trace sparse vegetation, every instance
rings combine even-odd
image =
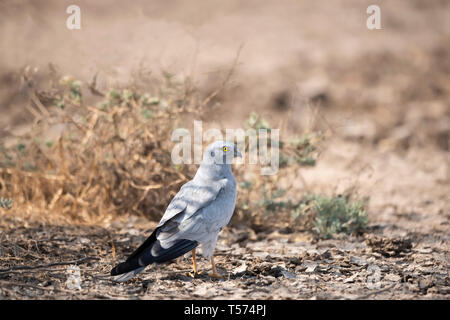
[[[4,192],[15,197],[18,207],[33,203],[33,210],[47,212],[82,221],[101,219],[109,214],[143,214],[154,220],[158,220],[167,205],[180,186],[192,177],[196,169],[195,165],[173,165],[171,159],[171,133],[188,117],[200,119],[206,105],[195,89],[186,89],[187,83],[176,81],[171,73],[164,73],[163,81],[150,92],[139,92],[128,89],[111,89],[104,94],[91,85],[89,89],[104,97],[94,106],[83,104],[83,84],[67,75],[57,82],[60,86],[54,89],[55,97],[45,105],[48,115],[35,124],[31,133],[22,137],[18,144],[9,148],[2,147],[2,155],[0,159],[0,181]],[[239,195],[237,211],[250,223],[261,218],[253,213],[249,216],[249,209],[254,208],[255,204],[268,212],[257,210],[263,218],[278,204],[267,198],[266,190],[271,190],[271,196],[277,197],[276,182],[267,177],[257,174],[255,182],[241,181],[244,190]],[[280,143],[281,170],[288,170],[293,167],[314,165],[319,152],[318,146],[323,138],[322,133],[308,133],[297,139]],[[271,130],[269,123],[254,111],[244,125],[248,128]],[[57,125],[65,128],[59,136],[48,139],[45,134]],[[284,214],[288,220],[295,216],[287,206]],[[236,175],[241,177],[244,169],[240,168]],[[264,195],[261,201],[261,189]],[[37,92],[37,97],[44,94]]]
[[[13,199],[9,198],[0,198],[0,208],[11,209],[13,204]]]
[[[336,237],[340,233],[350,234],[364,231],[368,224],[367,205],[368,199],[359,200],[359,199],[353,201],[343,196],[332,197],[321,195],[315,195],[313,196],[307,197],[306,205],[311,207],[311,209],[315,217],[314,220],[314,229],[320,237],[327,239]]]
[[[277,189],[269,195],[263,188],[263,193],[261,199],[246,209],[254,212],[258,212],[259,218],[272,219],[276,216],[278,218],[289,217],[298,224],[295,227],[313,231],[320,238],[326,239],[338,237],[344,234],[356,234],[364,232],[368,224],[368,217],[367,210],[368,198],[360,199],[350,199],[350,197],[340,196],[312,195],[307,195],[298,200],[288,199],[284,199],[285,190],[281,189]]]
[[[188,114],[195,115],[202,110],[192,108],[193,96],[185,96],[185,91],[171,83],[172,90],[164,90],[166,96],[162,97],[125,90],[112,89],[97,106],[83,105],[82,83],[69,77],[63,77],[57,96],[53,99],[53,103],[45,106],[48,110],[48,116],[35,124],[31,132],[21,138],[20,143],[10,148],[2,147],[2,154],[0,158],[0,189],[7,194],[13,195],[18,206],[25,206],[31,202],[35,211],[48,211],[82,221],[94,218],[101,218],[108,214],[118,214],[127,213],[144,214],[153,219],[158,219],[173,195],[193,172],[188,166],[173,166],[171,160],[171,144],[170,135],[182,118]],[[54,139],[43,138],[57,125],[63,128],[60,135]],[[164,107],[160,101],[166,101]]]

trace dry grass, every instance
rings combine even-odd
[[[155,88],[161,95],[138,94],[130,90],[111,90],[104,95],[104,101],[95,106],[83,104],[82,84],[65,76],[51,93],[46,93],[47,103],[40,102],[45,93],[39,92],[33,94],[29,108],[37,118],[30,132],[20,137],[19,143],[9,147],[1,146],[0,165],[0,194],[14,199],[16,211],[33,211],[46,215],[54,213],[68,217],[76,221],[87,221],[112,214],[137,213],[156,219],[182,184],[192,176],[193,170],[188,166],[174,166],[171,161],[171,133],[187,115],[198,116],[202,110],[198,102],[196,94],[188,88],[186,82],[177,85],[165,83],[164,87]]]
[[[96,86],[96,78],[87,86],[70,77],[61,77],[52,80],[51,90],[35,90],[32,77],[25,71],[23,76],[32,92],[28,109],[36,118],[30,132],[16,138],[16,142],[9,146],[1,145],[0,162],[0,191],[2,196],[14,199],[14,212],[25,212],[46,218],[58,216],[74,221],[91,223],[106,217],[124,214],[143,214],[154,220],[158,220],[170,200],[184,183],[192,177],[196,169],[196,165],[174,165],[171,160],[171,150],[173,146],[171,135],[174,129],[187,125],[189,119],[202,119],[205,112],[218,107],[211,103],[224,87],[231,76],[231,71],[226,75],[225,80],[212,94],[202,98],[199,93],[188,80],[178,81],[169,73],[163,73],[162,81],[155,81],[151,93],[139,92],[139,86],[132,86],[128,89],[113,89],[102,93]],[[297,165],[303,165],[301,157],[309,157],[313,150],[309,141],[304,140],[302,144],[295,142],[283,145],[282,154],[292,158]],[[275,180],[258,175],[252,189],[256,198],[261,196],[258,191],[262,185],[275,189]],[[84,103],[83,89],[103,98],[96,106]],[[252,113],[247,127],[259,128],[264,121]],[[240,203],[251,203],[251,193],[243,191]],[[240,206],[244,213],[240,217],[254,217],[245,214],[245,206]]]

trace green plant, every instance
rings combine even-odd
[[[77,102],[77,103],[81,103],[82,99],[82,95],[81,88],[82,84],[81,81],[77,80],[73,81],[72,80],[69,84],[70,90],[70,95],[71,99]]]
[[[315,216],[314,223],[314,229],[322,239],[334,238],[337,234],[342,233],[348,234],[361,232],[365,229],[368,223],[368,216],[366,211],[368,199],[356,200],[352,202],[348,198],[341,196],[333,197],[321,195],[308,196],[307,202],[310,202],[312,210]]]
[[[304,134],[300,137],[296,137],[287,141],[278,141],[280,151],[279,156],[279,162],[280,168],[288,167],[297,164],[301,166],[315,166],[319,152],[319,145],[324,137],[322,132],[309,132]],[[252,112],[246,122],[247,129],[264,130],[264,129],[271,133],[271,127],[269,123],[258,114],[256,112]],[[259,141],[257,141],[258,145],[259,148]]]
[[[247,125],[249,128],[258,129],[266,129],[266,130],[270,131],[270,127],[269,125],[261,116],[254,112],[252,112],[247,120]]]
[[[13,199],[9,198],[0,198],[0,208],[4,208],[8,210],[12,208],[13,203]]]

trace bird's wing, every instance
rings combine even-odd
[[[177,235],[178,227],[182,221],[190,217],[203,208],[211,204],[225,185],[227,180],[221,180],[203,185],[192,180],[182,186],[177,194],[172,200],[158,225],[150,236],[131,254],[123,265],[124,271],[134,270],[139,264],[136,259],[142,256],[149,256],[149,259],[156,260],[148,249],[158,249],[160,246],[159,237],[166,245],[170,244],[170,249],[162,250],[167,257],[174,249],[177,253],[181,245],[183,250],[189,247],[198,245],[197,243],[188,239],[182,239],[178,237],[183,235]],[[168,239],[166,238],[174,236],[172,241],[168,243],[163,241]],[[117,270],[112,272],[115,274],[123,273],[123,270]],[[128,266],[127,263],[132,263],[132,266]]]
[[[174,224],[178,224],[183,220],[190,217],[202,208],[206,207],[214,201],[219,193],[224,187],[226,182],[225,179],[206,184],[199,184],[192,180],[184,185],[172,200],[165,212],[157,227],[161,227],[170,221]]]
[[[139,255],[152,245],[157,239],[159,231],[164,231],[166,235],[176,232],[177,228],[181,221],[193,215],[200,209],[209,205],[216,198],[220,191],[225,186],[225,181],[220,180],[216,182],[211,183],[207,186],[203,186],[191,180],[183,186],[172,200],[162,218],[152,234],[147,238],[143,244],[139,247],[129,256],[127,260],[130,260]]]

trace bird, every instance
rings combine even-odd
[[[183,185],[171,201],[157,226],[148,238],[123,262],[118,264],[111,270],[110,274],[115,277],[114,281],[121,282],[129,280],[145,269],[150,264],[158,264],[170,261],[188,253],[192,251],[193,272],[189,274],[193,277],[199,274],[196,262],[196,248],[200,247],[202,256],[210,260],[212,272],[208,275],[212,278],[222,278],[216,271],[213,254],[219,234],[231,219],[235,208],[237,195],[236,180],[232,172],[231,165],[234,158],[242,156],[234,142],[215,141],[206,148],[200,165],[193,179]]]

